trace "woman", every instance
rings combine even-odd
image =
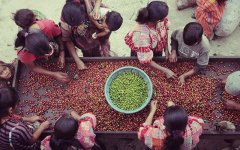
[[[50,76],[62,82],[68,82],[69,78],[67,74],[62,72],[55,72],[47,70],[43,68],[36,63],[37,60],[42,59],[47,59],[53,54],[55,50],[53,46],[51,45],[50,44],[46,36],[40,32],[32,33],[27,32],[23,30],[18,33],[17,38],[15,41],[15,47],[17,51],[17,55],[20,61],[26,65],[28,69],[29,69],[34,72]]]
[[[22,117],[14,115],[14,112],[19,101],[19,98],[17,94],[14,89],[10,88],[4,88],[0,89],[0,145],[1,145],[0,149],[3,150],[11,149],[20,150],[38,150],[40,145],[39,144],[38,140],[42,132],[48,128],[49,126],[49,122],[47,121],[43,122],[35,132],[28,126],[27,122],[31,122],[32,123],[36,121],[42,121],[42,118],[38,116],[26,117]]]
[[[71,112],[71,117],[63,116],[57,121],[54,127],[54,132],[51,136],[47,136],[41,143],[41,149],[46,150],[68,150],[71,148],[80,149],[80,150],[84,149],[89,150],[95,145],[95,140],[94,142],[95,135],[93,131],[93,130],[96,126],[96,117],[92,114],[90,113],[84,114],[80,116],[74,111]]]
[[[146,120],[139,129],[138,136],[139,139],[145,142],[148,147],[154,150],[190,150],[194,148],[199,141],[199,136],[202,134],[204,122],[201,118],[190,116],[188,116],[185,110],[181,106],[177,106],[172,102],[168,102],[168,106],[165,112],[163,117],[160,117],[154,121],[153,125],[152,122],[153,118],[157,108],[157,101],[151,101],[151,110],[149,115]]]
[[[38,20],[37,17],[32,10],[28,9],[19,9],[14,15],[14,20],[16,24],[24,30],[28,32],[30,32],[35,30],[39,30],[47,37],[50,42],[55,42],[58,44],[58,48],[57,50],[59,53],[58,63],[61,68],[63,68],[65,64],[65,56],[64,47],[63,43],[61,39],[61,31],[59,27],[52,20],[44,19]]]
[[[77,46],[82,52],[84,57],[91,57],[110,56],[109,51],[110,53],[110,46],[108,40],[110,36],[110,34],[101,38],[95,39],[92,38],[92,34],[102,31],[97,28],[89,18],[88,13],[90,10],[89,6],[93,6],[88,2],[90,1],[86,0],[83,2],[79,0],[67,0],[67,1],[62,10],[61,19],[61,23],[62,39],[66,44],[68,50],[70,54],[73,58],[74,59],[78,69],[82,70],[87,68],[84,63],[80,60],[77,54],[75,46]],[[98,13],[101,1],[97,0],[97,1],[93,10],[94,12],[95,10],[94,16],[98,15],[100,13]],[[98,9],[95,8],[97,7]]]
[[[146,64],[165,73],[168,78],[172,77],[174,78],[177,76],[169,69],[161,66],[151,59],[155,56],[162,56],[162,50],[165,50],[166,57],[167,59],[169,54],[168,49],[168,21],[167,17],[168,13],[168,7],[166,3],[164,2],[158,1],[154,1],[150,3],[145,8],[141,9],[138,13],[137,20],[136,18],[137,23],[131,31],[127,34],[125,38],[125,42],[131,49],[131,56],[137,56],[140,63],[145,64]]]
[[[197,3],[197,7],[195,12],[195,16],[197,20],[202,26],[204,30],[204,34],[205,34],[207,38],[211,40],[212,39],[214,35],[213,31],[216,26],[220,21],[222,17],[225,5],[226,0],[197,0],[196,3]]]

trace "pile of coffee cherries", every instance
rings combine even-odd
[[[205,120],[213,120],[217,119],[215,112],[216,109],[222,109],[224,108],[219,106],[224,104],[222,100],[211,103],[211,102],[217,95],[219,79],[215,77],[208,77],[204,75],[195,75],[187,79],[186,80],[186,85],[180,86],[177,79],[167,79],[163,73],[146,65],[142,65],[136,60],[130,60],[126,61],[118,61],[90,62],[86,63],[88,69],[83,71],[78,71],[75,64],[67,64],[64,70],[58,69],[57,65],[51,63],[47,64],[43,64],[43,67],[55,71],[62,71],[68,73],[72,80],[68,83],[61,83],[50,77],[30,72],[29,74],[21,75],[18,88],[21,100],[18,109],[18,113],[24,115],[38,114],[43,116],[54,123],[64,112],[74,110],[81,114],[91,112],[97,116],[97,131],[137,131],[139,127],[145,120],[149,112],[149,106],[137,113],[129,115],[119,113],[110,108],[104,96],[104,89],[105,83],[109,75],[115,70],[124,66],[132,66],[137,67],[145,71],[151,79],[154,87],[152,100],[153,99],[158,101],[158,109],[155,116],[156,117],[162,116],[166,108],[166,103],[171,100],[178,105],[182,105],[190,115],[202,116]],[[175,72],[179,76],[193,67],[194,63],[192,62],[179,62],[176,64],[171,64],[164,62],[160,62],[161,65],[169,68]],[[234,122],[234,118],[228,117],[229,113],[222,113],[223,117],[221,118],[227,118]]]

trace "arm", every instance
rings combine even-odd
[[[86,6],[87,14],[90,14],[92,12],[93,8],[93,6],[91,4],[90,0],[84,0],[85,6]]]
[[[154,61],[151,61],[149,65],[154,68],[159,70],[166,74],[167,78],[175,78],[176,76],[174,72],[173,72],[169,69],[161,66]]]
[[[166,60],[168,60],[169,56],[169,54],[168,43],[164,49]]]
[[[99,16],[99,11],[102,1],[103,0],[96,0],[95,6],[92,6],[91,1],[89,0],[84,0],[88,15],[90,15],[91,12],[92,14],[94,19],[98,19],[100,15]]]
[[[76,50],[76,49],[72,41],[68,41],[67,40],[66,45],[71,56],[72,56],[74,60],[77,65],[78,70],[82,70],[87,69],[87,68],[83,62],[78,56]]]
[[[178,41],[176,37],[176,36],[178,32],[179,31],[174,31],[171,36],[171,45],[170,43],[171,47],[171,53],[169,57],[169,61],[172,62],[177,62],[177,55],[176,51],[178,48]]]
[[[61,68],[63,68],[65,64],[65,57],[64,44],[62,40],[61,41],[61,36],[57,36],[55,39],[57,43],[59,46],[59,50],[60,52],[58,62]]]
[[[194,69],[192,69],[187,72],[186,72],[179,77],[179,83],[182,85],[186,84],[185,83],[185,79],[199,72],[203,72],[207,67],[208,62],[209,58],[208,56],[208,52],[201,54],[197,61],[197,64],[192,68]],[[203,65],[200,65],[201,64]]]
[[[37,66],[34,62],[30,62],[32,63],[24,64],[28,67],[27,68],[34,72],[41,74],[43,74],[49,76],[54,77],[54,72],[47,70],[38,65]]]
[[[33,62],[26,64],[27,68],[28,68],[32,71],[37,73],[42,74],[53,77],[54,78],[62,82],[68,82],[69,80],[69,78],[67,74],[66,73],[58,72],[53,72],[45,69],[40,66],[37,65]]]
[[[48,121],[44,121],[46,122],[43,122],[37,130],[33,133],[32,138],[30,141],[30,143],[34,143],[38,140],[41,135],[49,126],[50,125]]]
[[[152,123],[155,112],[153,112],[151,111],[148,116],[144,124],[147,125],[152,125]]]
[[[109,34],[111,32],[109,30],[105,30],[99,33],[95,33],[92,35],[93,39],[97,39],[98,38],[103,37]]]
[[[98,22],[98,20],[95,20],[93,16],[93,14],[89,14],[89,17],[90,19],[98,29],[104,29],[103,25]]]
[[[151,109],[149,114],[144,124],[147,125],[152,125],[153,118],[155,113],[157,109],[157,100],[156,102],[155,100],[151,102]]]

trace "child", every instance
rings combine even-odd
[[[210,40],[212,39],[214,35],[213,31],[216,26],[220,21],[222,17],[224,10],[225,6],[225,2],[228,0],[196,0],[197,6],[195,13],[195,16],[198,22],[202,25],[205,36]]]
[[[154,115],[157,109],[157,101],[151,101],[151,109],[149,114],[145,121],[140,128],[138,134],[138,138],[142,141],[144,141],[146,145],[150,148],[154,150],[191,150],[196,146],[199,141],[199,138],[203,131],[204,123],[202,118],[191,116],[189,116],[182,106],[176,106],[172,101],[168,102],[167,107],[162,117],[160,117],[153,122]]]
[[[71,117],[62,116],[56,123],[54,127],[54,132],[51,136],[47,136],[41,143],[41,149],[46,150],[59,150],[59,149],[63,150],[67,150],[71,147],[77,149],[81,148],[84,149],[90,149],[94,146],[95,142],[94,140],[95,136],[93,132],[93,130],[96,126],[96,117],[92,114],[88,113],[81,116],[79,116],[75,111],[71,112]]]
[[[162,56],[162,52],[163,48],[165,50],[166,58],[167,58],[169,53],[168,50],[168,21],[167,17],[168,13],[168,7],[166,3],[161,1],[154,1],[150,3],[146,7],[140,10],[136,19],[137,23],[131,31],[127,34],[125,38],[125,42],[131,49],[131,56],[137,56],[140,63],[147,64],[156,69],[165,73],[168,78],[173,77],[171,78],[175,78],[177,76],[169,69],[161,66],[151,59],[155,56]]]
[[[121,27],[123,20],[123,19],[120,13],[116,12],[104,7],[96,8],[95,6],[95,9],[99,9],[99,14],[97,19],[92,11],[89,15],[90,17],[90,18],[94,24],[95,24],[98,29],[102,30],[101,32],[97,33],[95,32],[92,36],[93,39],[95,39],[103,37],[109,35],[112,31],[116,31],[117,30]]]
[[[107,8],[102,6],[100,7],[99,3],[101,3],[101,0],[92,0],[90,1],[85,1],[85,4],[87,8],[90,20],[91,20],[100,31],[98,31],[92,34],[92,38],[95,40],[98,39],[104,43],[106,43],[105,44],[100,45],[101,55],[106,57],[111,55],[110,54],[109,51],[110,51],[110,47],[109,38],[112,31],[116,31],[117,30],[121,27],[123,20],[123,19],[120,13],[111,10]],[[92,12],[91,11],[93,7],[94,6],[95,6]],[[92,3],[92,7],[91,8],[90,3]],[[98,12],[99,12],[99,14],[95,14]]]
[[[9,149],[22,150],[38,150],[40,145],[39,144],[38,140],[40,136],[43,132],[45,130],[49,127],[49,122],[47,121],[43,122],[35,132],[30,128],[28,126],[26,122],[29,122],[42,121],[42,118],[38,116],[26,117],[14,116],[14,112],[19,101],[19,98],[15,90],[11,88],[1,88],[0,91],[0,141],[1,149],[5,150]]]
[[[64,82],[68,82],[69,78],[67,74],[62,72],[55,72],[47,70],[36,64],[36,61],[43,58],[46,59],[52,55],[54,55],[53,54],[55,50],[52,45],[51,46],[47,38],[42,32],[30,33],[26,32],[23,30],[18,33],[18,37],[15,41],[15,46],[19,60],[27,66],[27,68],[34,72],[50,76],[60,81]]]
[[[177,62],[177,55],[187,58],[197,58],[197,62],[195,66],[189,71],[183,74],[179,77],[179,84],[184,85],[185,83],[185,79],[190,76],[204,70],[207,66],[209,61],[209,51],[210,45],[208,40],[203,34],[203,30],[202,26],[198,23],[194,22],[190,22],[185,26],[183,30],[182,29],[176,30],[172,33],[171,40],[171,48],[172,46],[171,54],[169,58],[169,61],[173,63]]]
[[[240,97],[240,71],[236,71],[236,72],[231,73],[227,78],[225,82],[225,89],[227,93],[233,96],[235,96]],[[231,100],[226,100],[226,102],[225,103],[227,108],[230,109],[236,110],[240,110],[240,104],[235,102]]]
[[[14,74],[16,60],[14,60],[12,64],[7,64],[0,60],[0,88],[6,87],[10,87],[11,86]]]
[[[48,37],[49,41],[52,42],[56,41],[59,47],[59,56],[58,63],[61,68],[63,68],[65,64],[65,56],[64,47],[63,43],[61,39],[61,31],[59,27],[54,22],[54,21],[46,19],[41,20],[37,20],[35,15],[32,10],[26,9],[19,9],[14,15],[14,20],[17,25],[26,31],[29,32],[36,30],[36,29],[41,31],[44,35]]]

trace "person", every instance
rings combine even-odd
[[[31,32],[35,30],[39,30],[46,36],[47,36],[50,42],[56,42],[58,46],[58,47],[57,51],[59,52],[58,63],[60,68],[63,68],[65,64],[65,58],[64,45],[61,39],[61,31],[59,27],[55,23],[53,20],[45,19],[38,20],[37,17],[32,10],[28,9],[19,9],[21,10],[17,10],[13,17],[13,19],[16,24],[17,25],[24,30],[28,32]]]
[[[227,78],[227,79],[223,81],[225,84],[225,91],[232,96],[239,97],[240,97],[240,71],[238,71],[231,73]],[[225,100],[225,104],[227,109],[238,110],[240,110],[240,104],[235,102],[232,100]]]
[[[80,60],[77,54],[75,46],[82,50],[82,54],[83,52],[83,57],[93,57],[110,56],[110,47],[108,41],[109,37],[107,36],[102,37],[97,39],[92,39],[92,34],[100,31],[89,18],[88,16],[87,9],[85,3],[89,3],[88,0],[84,0],[83,2],[79,0],[67,0],[62,10],[60,28],[61,26],[62,35],[62,39],[65,43],[68,50],[70,54],[73,58],[79,70],[87,69],[87,68],[84,63]],[[98,1],[94,7],[93,11],[95,12],[97,5],[100,5]],[[97,14],[98,12],[94,13]]]
[[[169,101],[166,106],[168,106],[164,113],[164,116],[159,118],[155,120],[153,124],[152,123],[154,115],[157,110],[157,101],[151,101],[151,109],[149,114],[145,122],[141,126],[138,133],[138,138],[142,141],[144,141],[147,146],[151,149],[156,150],[165,150],[163,149],[172,150],[192,150],[196,146],[199,141],[199,136],[202,134],[204,125],[203,119],[193,116],[189,116],[186,112],[183,107],[175,105],[173,102]]]
[[[38,73],[46,75],[53,77],[58,80],[64,82],[68,82],[69,78],[67,74],[62,72],[55,72],[47,70],[38,65],[36,62],[37,61],[41,59],[47,59],[51,56],[52,56],[55,50],[53,46],[51,45],[50,44],[46,36],[42,33],[41,32],[31,33],[30,33],[23,30],[17,34],[17,38],[15,41],[15,46],[19,60],[24,64],[32,71]]]
[[[54,128],[54,132],[51,136],[47,136],[41,143],[41,149],[48,150],[59,150],[59,149],[63,150],[67,150],[71,147],[77,149],[90,149],[94,146],[95,142],[94,140],[95,136],[93,130],[96,126],[96,118],[93,114],[89,113],[80,116],[74,111],[71,112],[71,117],[66,116],[62,116],[61,118],[56,121]]]
[[[167,17],[168,13],[168,7],[166,3],[161,1],[154,1],[152,2],[151,2],[144,8],[139,11],[138,14],[136,21],[137,23],[133,28],[125,37],[125,43],[130,47],[131,51],[131,56],[137,56],[139,62],[143,64],[147,64],[152,67],[157,69],[160,71],[164,72],[168,78],[172,77],[173,78],[177,77],[176,76],[174,72],[173,72],[169,69],[162,66],[161,66],[151,59],[153,58],[153,57],[162,55],[162,51],[164,48],[166,57],[167,59],[169,54],[168,49],[168,21]]]
[[[19,101],[19,99],[18,95],[14,89],[9,87],[7,88],[1,88],[0,91],[0,146],[1,144],[0,150],[14,149],[17,150],[38,150],[40,146],[40,144],[38,140],[40,136],[49,126],[49,122],[47,121],[42,122],[35,132],[34,133],[33,129],[28,126],[28,122],[30,122],[43,121],[41,117],[40,116],[24,117],[18,116],[14,114],[16,108]]]
[[[0,88],[9,87],[11,86],[14,74],[15,67],[16,63],[16,58],[12,63],[8,63],[10,64],[4,62],[0,60]]]
[[[110,36],[108,35],[113,31],[114,31],[118,30],[121,26],[123,22],[123,18],[122,18],[121,14],[108,8],[102,7],[99,8],[99,14],[97,19],[95,16],[92,12],[89,14],[91,21],[95,24],[97,28],[101,30],[101,32],[97,33],[96,31],[93,35],[92,33],[92,38],[95,39],[106,36]]]
[[[186,58],[197,58],[197,62],[195,66],[190,70],[179,76],[179,84],[184,85],[185,83],[185,79],[197,73],[202,72],[205,70],[209,62],[209,53],[210,45],[208,40],[203,34],[203,30],[202,26],[198,23],[194,22],[190,22],[185,26],[183,30],[182,29],[176,30],[172,33],[171,38],[171,53],[169,59],[170,63],[176,63],[177,61],[177,56],[185,57]]]
[[[225,6],[225,2],[228,0],[196,0],[197,6],[195,13],[196,20],[202,25],[204,33],[207,38],[211,40],[212,39],[214,35],[213,31],[216,26],[220,21],[222,17],[224,10]]]

